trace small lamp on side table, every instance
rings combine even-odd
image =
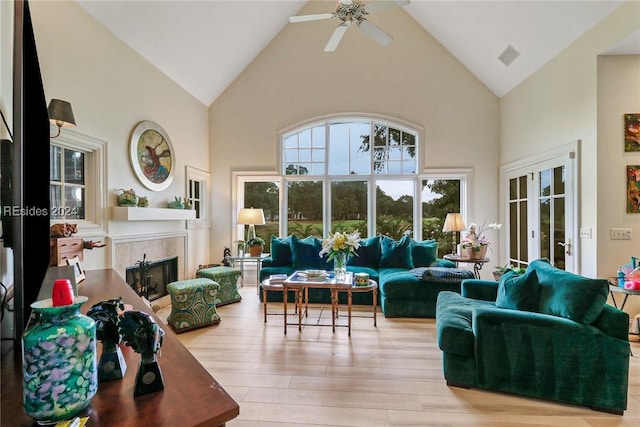
[[[247,240],[251,239],[256,237],[255,229],[255,225],[264,225],[265,221],[263,209],[243,208],[239,211],[237,224],[249,225],[247,233]]]
[[[451,253],[454,255],[456,254],[456,246],[457,248],[456,239],[456,233],[465,230],[466,228],[464,221],[460,213],[448,213],[446,216],[442,231],[445,232],[452,232],[452,240],[453,244]]]

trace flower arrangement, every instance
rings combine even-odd
[[[319,254],[322,258],[323,254],[328,254],[327,262],[332,260],[337,256],[343,254],[347,257],[350,257],[357,254],[356,250],[359,248],[361,239],[359,231],[357,230],[351,233],[345,233],[337,232],[333,234],[329,233],[329,238],[323,239],[322,245],[322,249]]]
[[[488,230],[492,229],[496,230],[500,229],[502,225],[497,223],[491,223],[486,226],[486,220],[479,229],[476,223],[471,223],[468,228],[468,232],[461,242],[461,249],[470,249],[474,252],[479,252],[483,246],[487,246],[490,245],[490,242],[484,234]]]

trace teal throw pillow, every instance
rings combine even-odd
[[[559,269],[551,265],[547,260],[541,259],[531,262],[527,269],[536,271],[540,287],[540,293],[539,312],[567,318],[580,323],[591,324],[599,317],[606,302],[609,290],[608,281],[604,279],[592,279]]]
[[[421,267],[431,267],[435,263],[437,256],[438,242],[434,240],[427,240],[419,242],[412,240],[410,245],[411,249],[411,255],[414,268]]]
[[[271,238],[270,254],[271,253],[272,262],[271,266],[275,267],[286,266],[290,266],[292,263],[291,240],[291,235],[284,238],[280,238],[273,236]]]
[[[362,240],[359,247],[356,251],[358,256],[354,256],[349,260],[348,265],[353,266],[369,267],[376,270],[379,266],[380,260],[380,238],[376,236]]]
[[[527,311],[537,311],[539,303],[539,287],[538,278],[535,270],[525,272],[525,274],[519,275],[512,271],[505,273],[501,278],[499,283],[495,305],[500,308]]]
[[[407,234],[398,241],[395,240],[386,236],[380,236],[381,258],[380,263],[380,267],[385,268],[400,268],[411,269],[413,268],[413,264],[411,256],[411,239]]]
[[[319,253],[322,249],[322,241],[314,236],[309,236],[305,239],[301,239],[292,234],[291,239],[292,267],[297,270],[304,269],[328,269],[333,268],[333,264],[326,262],[326,258],[320,257]]]

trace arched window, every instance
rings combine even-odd
[[[250,207],[263,208],[267,224],[256,227],[256,232],[268,242],[271,235],[284,236],[293,233],[300,237],[311,235],[322,237],[330,232],[359,230],[363,237],[384,234],[394,238],[409,234],[417,240],[434,238],[441,241],[441,253],[451,252],[451,235],[442,233],[442,225],[447,212],[454,211],[462,212],[464,208],[465,183],[468,169],[420,171],[421,128],[403,123],[375,118],[334,116],[296,126],[281,133],[278,168],[279,176],[238,174],[236,181],[237,208]],[[243,229],[239,226],[236,233],[238,239],[242,238]]]

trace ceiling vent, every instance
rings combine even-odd
[[[520,54],[513,46],[509,45],[508,45],[506,49],[499,55],[498,59],[506,66],[510,66],[512,62],[520,56]]]

